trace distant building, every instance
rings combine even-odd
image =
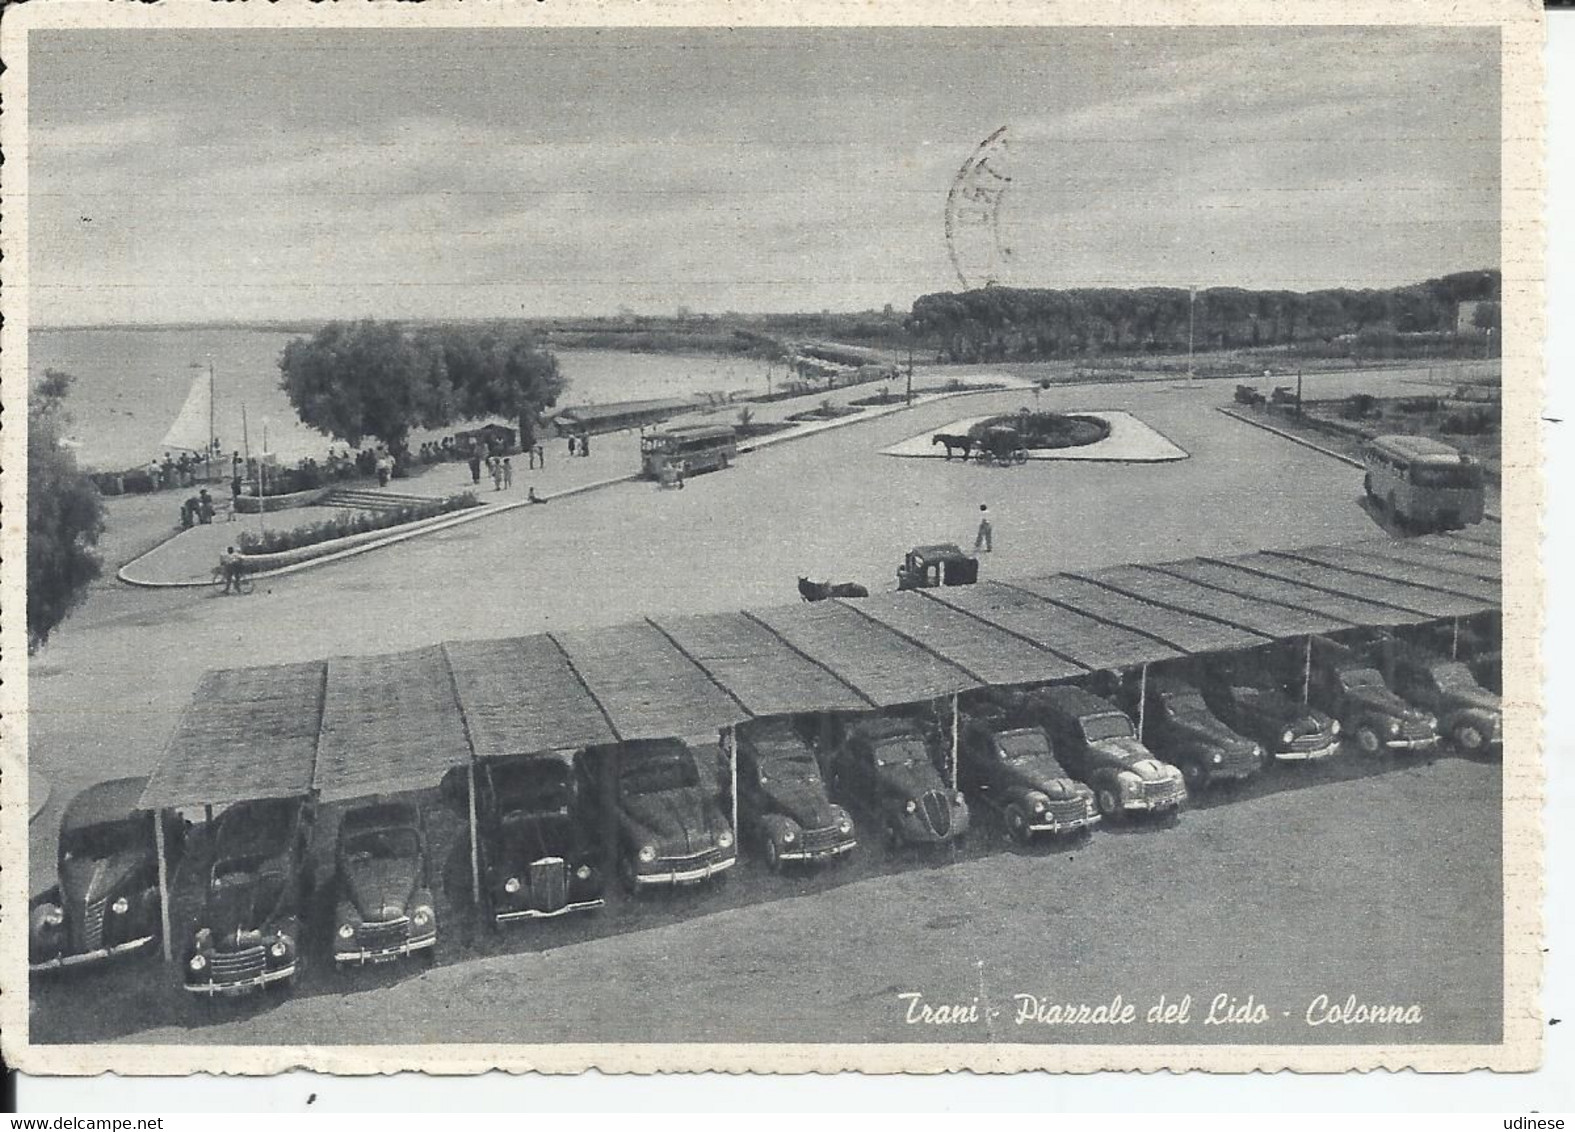
[[[609,432],[655,424],[672,417],[696,409],[696,402],[689,399],[661,399],[618,402],[570,407],[559,411],[549,419],[559,436]]]

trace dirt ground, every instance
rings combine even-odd
[[[1447,757],[1282,770],[1261,786],[1184,814],[1174,828],[1101,831],[1082,849],[1011,851],[982,831],[959,860],[887,862],[868,844],[847,867],[800,878],[772,878],[748,860],[723,888],[611,906],[599,915],[480,938],[454,903],[444,917],[460,929],[433,971],[310,972],[300,994],[196,1014],[169,969],[150,959],[34,987],[34,1040],[227,1042],[689,1040],[1484,1041],[1501,992],[1498,767]],[[888,589],[907,546],[946,539],[970,545],[979,502],[990,504],[996,543],[981,576],[1003,578],[1100,565],[1347,541],[1378,533],[1362,506],[1360,471],[1215,412],[1231,387],[1207,381],[1194,390],[1158,383],[968,397],[967,412],[1108,408],[1130,411],[1190,453],[1176,464],[1118,467],[1047,463],[1007,469],[894,459],[879,449],[960,415],[959,402],[939,402],[762,450],[675,493],[637,482],[509,514],[262,585],[246,599],[101,585],[31,665],[30,761],[51,782],[51,803],[31,828],[32,887],[48,883],[60,803],[91,782],[150,769],[205,668],[408,649],[437,641],[612,624],[642,616],[788,603],[799,573]],[[1187,1031],[1014,1025],[1017,992],[1073,1002],[1195,998]],[[1388,1030],[1298,1023],[1318,993],[1366,1002],[1422,1004],[1423,1023]],[[981,993],[1004,1012],[979,1028],[905,1025],[905,989],[939,1001]],[[1256,995],[1272,1015],[1250,1031],[1200,1024],[1213,994]]]

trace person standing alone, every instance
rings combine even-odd
[[[989,552],[993,551],[993,529],[989,517],[987,505],[981,504],[979,508],[980,512],[980,520],[975,539],[974,548],[975,553],[980,551]]]

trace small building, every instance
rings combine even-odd
[[[556,413],[548,420],[559,436],[613,432],[652,425],[696,408],[696,403],[688,399],[653,399],[569,407]]]

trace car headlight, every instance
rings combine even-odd
[[[795,840],[796,836],[792,829],[784,829],[781,838],[784,844],[790,844]]]
[[[641,847],[638,853],[638,857],[641,862],[649,863],[655,860],[656,856],[656,850],[654,846],[647,845]]]
[[[954,793],[954,802],[959,805],[965,804],[965,800],[964,795],[960,792]]]
[[[837,827],[840,833],[845,835],[851,833],[853,829],[853,823],[849,817],[843,815],[838,822]]]
[[[1125,772],[1117,777],[1118,788],[1122,794],[1130,795],[1142,791],[1142,781],[1135,773]]]
[[[1289,745],[1294,741],[1295,735],[1292,730],[1287,729],[1280,735],[1280,741],[1284,744]]]
[[[207,965],[207,961],[204,955],[199,953],[194,955],[190,960],[188,965],[190,970],[194,972],[199,972],[205,969]]]
[[[338,938],[345,940],[353,939],[355,933],[354,926],[349,923],[344,923],[338,929]]]
[[[1401,723],[1397,720],[1390,720],[1388,724],[1388,732],[1391,736],[1398,735],[1401,730]]]
[[[503,886],[505,893],[512,895],[518,893],[521,887],[521,880],[517,877],[508,877]]]
[[[1042,798],[1036,798],[1033,803],[1033,811],[1036,813],[1043,813],[1048,809],[1048,804],[1046,800]]]
[[[1431,714],[1427,714],[1424,718],[1425,725],[1430,729],[1436,730],[1438,723],[1437,717]]]
[[[118,915],[125,915],[129,909],[129,901],[123,896],[116,899],[111,906],[111,911]]]
[[[287,954],[289,949],[285,937],[280,937],[270,946],[269,951],[272,956],[277,959],[283,959]]]
[[[1338,735],[1341,730],[1341,725],[1338,719],[1331,720],[1331,735]]]
[[[60,927],[64,922],[63,910],[59,907],[54,905],[45,905],[41,917],[41,922],[44,926],[52,928]]]
[[[1217,765],[1223,763],[1223,756],[1222,752],[1214,751],[1211,757],[1211,763]]]
[[[419,906],[414,911],[411,918],[413,926],[420,928],[424,928],[430,925],[433,919],[433,912],[431,908],[426,906]]]
[[[911,814],[915,813],[917,809],[917,804],[916,800],[910,799],[906,801],[904,809],[906,813]]]
[[[592,871],[590,866],[583,864],[576,869],[575,875],[579,880],[584,881],[589,879]]]
[[[734,839],[732,832],[729,830],[724,830],[718,835],[717,842],[720,848],[728,848],[733,845]]]

